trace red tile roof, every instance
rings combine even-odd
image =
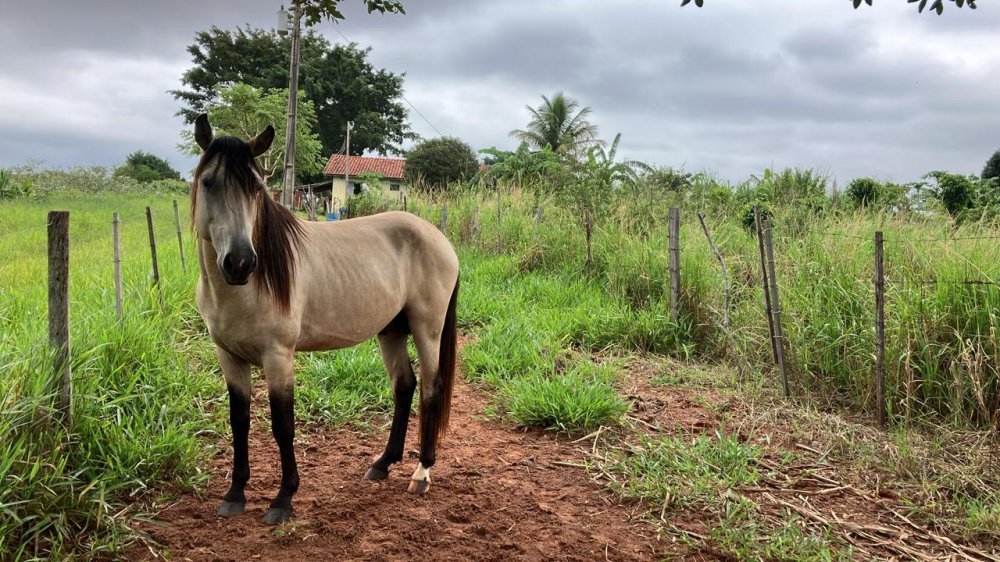
[[[405,159],[395,158],[356,156],[349,157],[350,176],[356,176],[364,173],[373,172],[380,174],[387,179],[402,179],[405,165]],[[333,154],[323,171],[324,175],[335,176],[343,176],[345,172],[345,156],[341,154]]]

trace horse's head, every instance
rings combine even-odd
[[[202,113],[195,122],[195,139],[203,152],[196,171],[192,188],[192,216],[195,229],[202,240],[212,244],[217,254],[217,265],[225,282],[234,285],[245,285],[257,266],[257,255],[254,248],[255,225],[263,198],[267,197],[266,188],[255,159],[269,149],[274,138],[274,129],[270,125],[262,132],[248,141],[226,136],[215,139],[207,116]]]

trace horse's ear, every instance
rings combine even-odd
[[[264,131],[248,141],[252,153],[254,157],[258,157],[270,148],[275,136],[275,131],[272,125],[268,125]]]
[[[207,114],[200,114],[195,121],[195,131],[194,136],[197,143],[203,151],[207,151],[207,150],[213,139],[213,135]]]

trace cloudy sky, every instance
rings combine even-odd
[[[334,42],[349,40],[372,47],[371,60],[378,67],[405,74],[406,97],[423,117],[411,110],[412,129],[427,138],[442,134],[460,137],[475,147],[515,148],[508,131],[525,125],[529,116],[525,106],[561,90],[593,109],[593,119],[606,139],[622,133],[620,153],[627,158],[714,174],[735,182],[769,167],[812,167],[835,177],[841,185],[859,174],[907,182],[935,169],[977,174],[1000,141],[1000,1],[980,1],[976,11],[948,6],[943,16],[920,14],[904,0],[876,0],[873,8],[852,9],[850,0],[706,0],[706,8],[679,7],[679,0],[404,0],[407,15],[367,15],[360,0],[342,0],[347,21],[321,24],[316,29]],[[180,76],[191,64],[186,48],[200,29],[249,25],[271,29],[280,0],[0,0],[0,168],[32,162],[51,167],[98,164],[114,166],[136,148],[160,154],[186,175],[194,163],[175,149],[184,122],[174,115],[179,105],[166,91],[180,86]]]

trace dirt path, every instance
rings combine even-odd
[[[639,513],[590,480],[584,469],[555,463],[580,464],[586,455],[581,446],[546,433],[518,431],[511,426],[483,419],[484,399],[470,386],[461,382],[456,389],[451,431],[432,472],[433,486],[425,498],[404,492],[415,463],[415,415],[411,420],[408,443],[411,458],[396,466],[387,481],[372,483],[361,477],[385,444],[387,430],[369,436],[343,430],[320,429],[299,434],[298,446],[301,486],[295,500],[296,516],[291,524],[276,528],[259,521],[280,480],[277,452],[266,425],[255,419],[250,446],[252,478],[247,488],[247,514],[228,520],[216,517],[215,510],[228,485],[230,453],[224,453],[211,462],[212,480],[202,499],[189,494],[160,512],[154,522],[138,526],[162,546],[133,552],[133,559],[152,559],[154,553],[173,560],[216,561],[279,560],[392,560],[415,559],[460,560],[656,560],[666,546],[657,540],[655,530],[632,513]]]

